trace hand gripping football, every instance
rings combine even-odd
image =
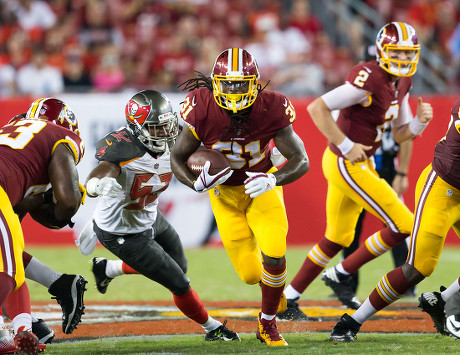
[[[197,176],[200,174],[206,161],[210,161],[209,175],[214,175],[218,173],[226,168],[231,168],[230,163],[227,159],[224,154],[216,150],[208,149],[204,148],[200,148],[195,152],[191,154],[187,161],[187,165],[192,172]]]

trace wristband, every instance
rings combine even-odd
[[[416,115],[409,123],[409,129],[414,136],[416,136],[421,134],[428,124],[428,122],[426,123],[421,123],[418,117]]]
[[[96,192],[96,188],[100,180],[99,178],[95,177],[93,177],[87,182],[86,187],[86,193],[91,196],[96,196],[99,194]]]
[[[337,147],[341,152],[344,156],[349,153],[352,149],[354,144],[353,140],[352,142],[347,136]]]
[[[407,175],[407,173],[403,173],[403,172],[396,171],[396,175],[403,176],[401,177],[406,177]]]

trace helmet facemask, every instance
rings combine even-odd
[[[404,77],[411,76],[416,72],[419,59],[420,45],[413,46],[391,45],[388,44],[383,46],[381,50],[381,57],[378,58],[380,64],[385,70],[391,74],[396,76],[400,76]],[[411,53],[407,60],[403,60],[396,58],[391,58],[396,52],[404,52]]]
[[[255,102],[258,94],[258,80],[260,76],[256,61],[253,56],[243,49],[239,48],[231,48],[222,52],[215,61],[211,75],[213,86],[213,93],[216,103],[221,107],[236,113],[249,107]]]
[[[169,99],[164,95],[159,92],[152,90],[145,90],[139,92],[132,97],[126,106],[125,113],[128,127],[131,131],[147,149],[155,153],[161,153],[168,152],[174,144],[179,132],[179,127],[177,114],[173,110]]]
[[[163,153],[169,151],[174,144],[177,138],[179,130],[178,127],[178,118],[176,113],[172,112],[168,112],[158,117],[158,122],[153,122],[147,119],[141,126],[136,120],[134,120],[135,130],[134,129],[135,134],[141,143],[148,149],[156,153]]]

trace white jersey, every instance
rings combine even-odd
[[[109,233],[122,235],[139,233],[151,228],[157,217],[158,197],[168,186],[173,176],[170,165],[170,156],[169,152],[163,154],[156,157],[149,153],[127,129],[123,128],[109,134],[98,142],[96,156],[97,160],[113,162],[121,167],[121,172],[117,179],[122,188],[117,197],[113,198],[108,196],[100,197],[94,215],[94,219],[98,227]]]

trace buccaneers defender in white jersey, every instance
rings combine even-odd
[[[253,56],[243,49],[233,48],[224,51],[216,58],[210,78],[203,76],[185,82],[185,89],[192,89],[182,106],[181,115],[186,124],[173,149],[171,162],[174,174],[182,182],[198,192],[208,191],[222,242],[233,265],[240,278],[247,284],[260,284],[262,292],[262,308],[256,337],[270,346],[286,346],[286,342],[277,330],[275,317],[282,295],[286,278],[286,265],[285,256],[288,225],[281,186],[297,180],[309,170],[309,162],[303,143],[293,130],[292,124],[296,118],[294,108],[286,97],[278,93],[261,89],[257,64]],[[202,143],[206,148],[217,150],[226,155],[231,164],[232,170],[225,170],[211,177],[208,173],[209,166],[205,166],[199,178],[195,177],[185,164],[188,158]],[[273,166],[270,159],[269,143],[272,138],[282,155],[288,159],[285,165],[277,171]]]
[[[169,289],[173,295],[176,306],[188,317],[201,325],[206,332],[205,341],[222,340],[239,340],[239,335],[228,329],[225,325],[209,316],[197,294],[191,287],[187,272],[187,262],[180,239],[173,227],[166,221],[158,210],[158,197],[168,186],[172,178],[170,163],[170,149],[174,144],[179,131],[177,114],[172,110],[171,103],[165,95],[153,90],[145,90],[137,93],[131,98],[126,106],[125,115],[128,126],[110,133],[100,140],[97,145],[96,158],[100,162],[89,175],[86,183],[88,195],[93,197],[100,196],[95,213],[84,232],[90,234],[95,233],[101,244],[124,262],[131,269],[131,273],[137,272]],[[93,258],[93,268],[103,266],[105,275],[106,258]],[[105,282],[98,282],[98,290],[106,290],[110,278],[104,277]]]

